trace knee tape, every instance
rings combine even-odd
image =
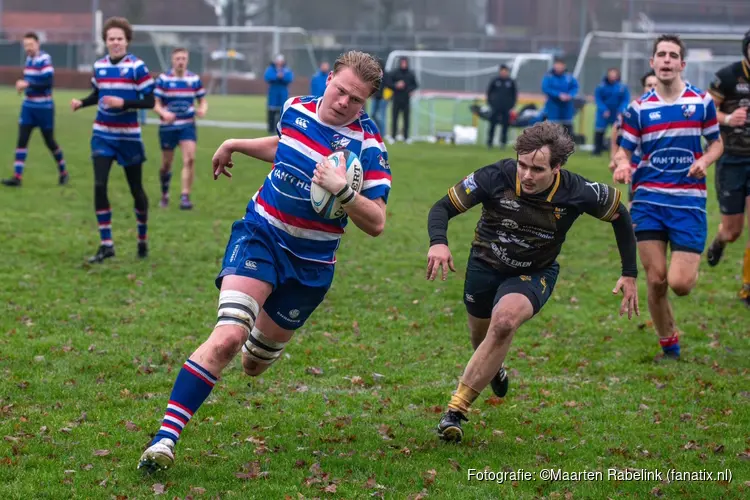
[[[259,312],[259,305],[255,299],[248,295],[241,292],[228,290],[220,293],[218,309],[218,320],[216,326],[231,325],[238,325],[242,327],[248,335],[253,330],[257,316]]]
[[[253,328],[247,340],[243,346],[242,351],[250,357],[254,361],[260,364],[270,365],[276,361],[281,355],[287,342],[280,342],[267,338],[258,328]]]

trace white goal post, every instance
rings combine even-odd
[[[628,85],[632,98],[639,96],[642,90],[640,80],[643,75],[648,72],[653,43],[660,33],[592,31],[587,34],[583,40],[573,72],[584,95],[592,96],[596,87],[610,67],[620,68],[622,81]],[[683,79],[706,91],[717,70],[741,58],[741,33],[677,33],[688,48],[685,55],[686,67],[683,73]],[[593,132],[593,113],[579,113],[576,122],[576,133],[586,134],[589,138]]]
[[[202,75],[209,94],[229,94],[230,81],[246,81],[263,80],[263,74],[275,54],[284,54],[288,65],[296,75],[312,76],[317,70],[318,64],[309,33],[301,27],[255,26],[133,25],[134,39],[132,44],[142,46],[137,55],[147,61],[151,70],[169,70],[171,50],[177,47],[186,47],[191,54],[191,69]],[[200,126],[265,130],[268,125],[264,122],[246,122],[235,116],[217,116],[214,110],[210,120],[196,120]],[[147,124],[158,123],[158,118],[143,114]]]
[[[415,140],[433,141],[437,136],[451,134],[456,126],[472,126],[477,129],[480,122],[469,110],[471,103],[481,103],[485,100],[487,86],[492,78],[497,75],[500,64],[508,65],[511,75],[517,82],[519,92],[539,93],[543,76],[552,66],[554,58],[553,54],[495,52],[403,50],[396,50],[389,54],[385,63],[386,73],[396,69],[401,58],[407,58],[418,82],[419,87],[412,97],[411,129],[410,136]]]

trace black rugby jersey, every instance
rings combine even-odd
[[[744,59],[718,70],[708,90],[716,102],[718,110],[729,115],[740,107],[746,108],[749,115],[744,126],[734,127],[720,123],[720,129],[724,144],[725,153],[740,156],[750,156],[750,67]]]
[[[475,231],[475,237],[472,243],[474,255],[505,274],[524,274],[545,268],[553,263],[559,254],[567,233],[580,214],[586,213],[604,221],[612,221],[620,205],[620,191],[608,185],[590,181],[579,175],[564,169],[557,174],[552,186],[546,191],[533,195],[522,193],[515,160],[506,159],[473,172],[449,190],[448,197],[458,213],[464,212],[476,205],[482,204],[482,212]]]

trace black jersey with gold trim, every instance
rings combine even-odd
[[[542,193],[529,195],[522,192],[515,160],[508,159],[480,168],[449,189],[448,196],[451,202],[459,212],[465,212],[477,204],[482,204],[482,212],[475,231],[475,237],[472,243],[474,255],[506,274],[526,274],[531,271],[543,269],[553,263],[559,254],[567,232],[578,217],[585,213],[605,221],[611,221],[616,213],[620,204],[620,191],[605,184],[590,181],[579,175],[563,169],[557,174],[551,187]]]
[[[740,107],[746,108],[750,114],[750,67],[745,59],[727,66],[718,71],[708,90],[716,102],[718,110],[729,115]],[[750,156],[750,117],[749,115],[744,125],[735,127],[720,123],[720,129],[724,144],[724,149],[726,153],[739,156]]]

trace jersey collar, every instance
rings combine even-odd
[[[558,190],[561,180],[561,175],[559,171],[556,175],[552,186],[546,198],[546,202],[551,202],[554,196]],[[516,194],[519,198],[522,196],[521,181],[516,170]]]

